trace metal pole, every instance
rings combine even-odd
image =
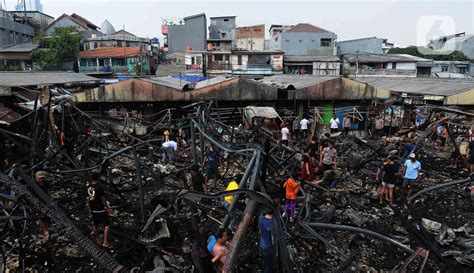
[[[193,164],[197,164],[196,146],[195,139],[195,129],[194,124],[192,119],[190,122],[191,144],[191,148],[193,161]]]
[[[141,171],[140,162],[135,147],[133,147],[132,150],[132,152],[136,167],[137,178],[139,189],[140,199],[140,203],[141,221],[143,224],[145,215],[144,209],[144,195],[142,182],[141,177]]]

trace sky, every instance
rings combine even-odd
[[[363,1],[347,0],[239,0],[210,0],[206,1],[172,0],[42,0],[44,12],[56,18],[64,13],[76,13],[86,18],[99,26],[107,18],[117,30],[124,27],[128,31],[143,37],[158,37],[162,40],[160,29],[162,18],[180,18],[204,12],[208,18],[214,16],[232,15],[237,16],[237,26],[265,24],[268,37],[268,28],[273,24],[288,24],[309,23],[336,33],[338,41],[375,36],[381,38],[386,38],[397,45],[404,46],[425,44],[430,38],[460,32],[474,35],[474,0],[453,0],[437,1],[421,0],[417,1],[401,0],[367,0]],[[7,10],[12,10],[17,0],[0,0],[6,2]]]

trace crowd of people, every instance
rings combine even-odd
[[[303,181],[310,185],[320,185],[329,188],[337,187],[341,180],[341,168],[338,168],[338,151],[336,147],[337,139],[348,135],[352,125],[352,117],[347,115],[341,120],[334,114],[329,123],[328,130],[320,135],[313,132],[312,123],[306,116],[283,122],[278,126],[275,120],[267,121],[267,125],[274,129],[279,127],[280,145],[290,147],[296,143],[303,149],[299,171],[281,179],[281,186],[284,191],[284,202],[282,217],[292,223],[297,219],[298,196]],[[396,205],[395,199],[396,188],[400,188],[399,197],[410,197],[419,181],[422,174],[422,165],[417,157],[419,146],[413,138],[403,147],[395,146],[382,157],[374,178],[378,190],[379,204]],[[218,148],[213,145],[208,145],[205,151],[202,151],[204,160],[201,164],[191,165],[188,187],[194,191],[205,193],[216,191],[232,191],[238,189],[242,178],[241,174],[223,178],[220,173],[225,162]],[[229,225],[216,229],[200,229],[200,259],[205,272],[226,272],[224,267],[229,251],[229,240],[235,231],[236,215],[231,215]],[[99,177],[90,177],[87,203],[89,207],[92,221],[92,234],[99,245],[106,249],[111,249],[109,238],[111,222],[109,216],[113,210],[107,199]],[[273,229],[273,210],[267,209],[258,217],[258,228],[260,236],[259,247],[262,260],[262,272],[274,272],[273,249],[274,236]],[[463,154],[469,163],[471,172],[474,172],[474,125],[470,129],[460,126],[440,126],[433,133],[432,140],[439,141],[441,146],[446,145],[448,136],[454,137],[459,146],[467,140],[469,144]],[[181,129],[175,137],[170,130],[164,130],[162,146],[162,163],[172,163],[176,161],[181,148],[187,147],[186,132]],[[397,131],[400,123],[395,116],[389,120],[378,115],[375,119],[375,136],[387,136]],[[11,168],[11,159],[14,154],[14,144],[6,140],[2,146],[4,172]],[[35,173],[34,178],[38,186],[51,198],[52,197],[47,179],[48,172],[40,170]],[[40,232],[43,236],[48,237],[49,219],[43,215],[38,215],[37,222]],[[236,196],[229,194],[222,199],[222,208],[228,211]],[[401,151],[405,151],[403,158],[407,157],[406,161],[400,163],[399,156]],[[218,188],[219,182],[225,180],[225,188]],[[3,193],[13,194],[6,189],[1,185]],[[100,228],[104,229],[101,237]],[[210,181],[214,182],[211,188]]]

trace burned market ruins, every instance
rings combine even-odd
[[[0,11],[0,271],[6,273],[72,272],[171,273],[449,272],[474,273],[474,53],[473,4],[466,1],[391,1],[390,5],[368,2],[282,1],[277,4],[255,1],[122,1],[50,1],[44,7],[40,0],[2,1]],[[447,16],[432,16],[424,13],[436,11]],[[183,10],[193,13],[176,18]]]
[[[474,265],[474,179],[472,159],[473,125],[472,101],[474,82],[431,80],[436,89],[423,89],[428,80],[376,79],[348,79],[336,77],[279,75],[258,79],[235,77],[217,77],[195,83],[172,77],[134,78],[110,84],[89,76],[64,72],[0,73],[3,103],[0,128],[2,165],[1,185],[2,267],[5,272],[208,272],[257,272],[270,260],[273,272],[393,271],[406,272],[472,272]],[[471,99],[470,105],[461,105],[461,96]],[[444,98],[432,100],[431,90]]]

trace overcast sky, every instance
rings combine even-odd
[[[309,23],[334,32],[338,35],[338,41],[373,36],[386,38],[398,45],[417,45],[431,37],[425,36],[441,36],[444,32],[453,31],[474,34],[474,0],[417,1],[399,0],[378,1],[372,0],[361,1],[319,0],[292,1],[288,0],[242,0],[238,1],[216,0],[207,1],[161,0],[42,0],[44,12],[56,18],[64,13],[70,14],[74,12],[88,19],[99,26],[107,18],[114,26],[118,30],[125,26],[126,30],[140,36],[149,37],[162,37],[160,32],[161,18],[181,18],[186,16],[204,12],[208,18],[213,16],[232,15],[237,16],[237,25],[241,26],[265,23],[267,32],[270,24],[288,24]],[[13,10],[16,0],[5,0],[8,10]]]

